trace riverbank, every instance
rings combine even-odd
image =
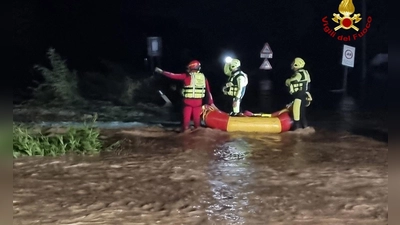
[[[169,120],[174,116],[171,107],[165,107],[153,104],[138,104],[131,106],[116,106],[106,102],[94,102],[81,106],[72,107],[44,105],[39,106],[37,105],[13,105],[13,122],[31,123],[52,122],[70,121],[79,122],[90,120],[96,115],[98,121],[118,121],[127,122],[142,121]]]

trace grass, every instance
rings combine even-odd
[[[71,127],[67,128],[65,132],[60,133],[50,132],[50,128],[38,130],[23,124],[17,124],[13,123],[13,157],[16,158],[24,156],[56,156],[68,154],[75,154],[88,155],[98,153],[102,150],[103,144],[101,140],[99,139],[100,133],[99,129],[85,123],[84,127],[79,128]]]

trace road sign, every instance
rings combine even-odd
[[[273,53],[268,43],[265,43],[260,53],[260,57],[263,58],[271,58],[273,57]]]
[[[273,57],[273,53],[271,48],[268,43],[265,43],[260,53],[260,57],[265,59],[264,60],[264,61],[260,67],[260,69],[267,70],[273,69],[272,68],[272,67],[269,61],[268,62],[268,58],[272,58]]]
[[[161,37],[149,37],[147,38],[148,56],[153,57],[157,56],[161,56],[162,48],[162,42]]]
[[[267,70],[271,70],[272,68],[272,67],[269,61],[267,60],[269,59],[265,59],[263,63],[261,64],[260,69]]]
[[[346,45],[344,43],[343,47],[342,60],[342,65],[345,66],[350,67],[354,67],[355,52],[356,48],[352,46]]]

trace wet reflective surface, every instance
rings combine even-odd
[[[124,140],[120,149],[99,156],[85,157],[69,156],[54,158],[22,158],[14,161],[14,192],[13,196],[14,224],[388,224],[388,152],[387,127],[384,121],[385,115],[376,114],[338,113],[327,115],[322,114],[313,116],[312,129],[281,134],[231,134],[209,129],[200,129],[187,134],[178,134],[168,129],[155,127],[103,131],[105,138],[112,140]]]

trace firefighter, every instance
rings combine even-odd
[[[296,57],[291,64],[291,68],[294,72],[292,76],[288,79],[287,79],[285,83],[289,90],[289,92],[292,96],[294,100],[293,101],[292,110],[294,123],[292,128],[294,130],[308,127],[306,116],[306,107],[310,105],[312,98],[309,89],[310,83],[311,81],[309,72],[305,68],[305,62],[302,58]]]
[[[226,62],[224,66],[224,73],[229,77],[227,82],[222,90],[224,94],[229,96],[233,98],[232,106],[232,110],[229,115],[232,116],[237,116],[241,115],[240,109],[240,105],[245,94],[248,83],[248,78],[246,73],[241,70],[241,62],[237,59],[231,59]]]
[[[203,99],[207,97],[208,103],[213,108],[218,109],[214,104],[209,85],[207,80],[204,74],[200,72],[201,68],[201,63],[197,60],[193,60],[187,65],[187,69],[186,73],[181,73],[177,74],[165,71],[157,67],[155,68],[155,72],[159,73],[163,75],[172,79],[184,81],[183,82],[182,94],[183,98],[183,111],[182,132],[190,131],[190,121],[193,120],[194,124],[194,128],[200,127],[201,123],[201,115],[202,111]]]

